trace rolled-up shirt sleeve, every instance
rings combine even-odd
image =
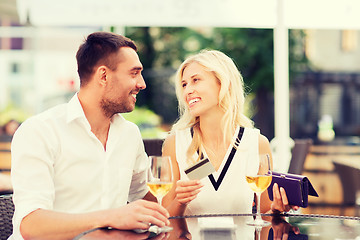
[[[147,155],[145,152],[143,142],[140,133],[139,134],[139,148],[136,161],[134,167],[132,179],[130,187],[129,196],[128,201],[130,202],[134,201],[138,199],[142,199],[147,193],[149,189],[147,185],[147,176],[149,172],[150,168],[150,163]]]
[[[16,132],[12,141],[12,166],[11,175],[14,191],[14,195],[13,199],[16,206],[13,220],[14,230],[14,237],[21,232],[19,230],[22,219],[30,213],[38,209],[53,209],[54,189],[53,177],[54,171],[53,167],[56,150],[49,146],[54,146],[54,138],[47,128],[45,124],[38,120],[29,120],[24,122]]]

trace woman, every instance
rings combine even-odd
[[[259,154],[271,154],[269,143],[266,137],[260,134],[259,130],[254,128],[252,121],[243,114],[245,97],[242,76],[231,59],[223,53],[213,50],[204,50],[199,53],[186,59],[179,68],[176,75],[176,89],[180,112],[180,118],[174,126],[170,135],[166,138],[163,148],[163,155],[171,156],[174,173],[175,184],[169,194],[164,198],[163,205],[169,209],[170,215],[224,213],[251,213],[254,194],[246,182],[244,169],[246,164],[258,164],[255,157]],[[274,195],[274,201],[270,202],[266,190],[261,197],[261,212],[280,211],[287,211],[295,207],[289,206],[284,189],[279,189],[276,184],[273,189]],[[184,171],[189,166],[199,161],[203,156],[207,157],[216,170],[213,174],[213,180],[207,177],[200,180],[189,180]],[[230,153],[234,147],[235,154],[231,157]]]

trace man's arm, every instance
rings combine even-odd
[[[52,160],[58,151],[55,146],[59,146],[54,135],[47,134],[50,130],[41,122],[28,125],[26,122],[13,138],[12,147],[12,175],[15,192],[14,190],[15,215],[14,234],[20,234],[26,239],[71,239],[83,232],[98,227],[109,227],[123,229],[133,229],[137,228],[146,229],[150,226],[144,223],[152,223],[158,225],[168,224],[168,215],[167,211],[156,203],[142,200],[135,201],[119,208],[99,211],[75,214],[53,211],[52,201],[54,190],[52,175],[54,171],[53,167],[54,163]],[[20,226],[20,233],[18,229]]]
[[[64,213],[41,209],[34,211],[26,216],[21,223],[20,227],[20,231],[24,239],[71,239],[83,232],[98,227],[110,227],[118,229],[146,229],[149,227],[149,223],[161,226],[169,225],[170,224],[168,220],[169,215],[165,208],[156,203],[143,200],[138,200],[120,208],[99,211],[81,214],[72,214]]]

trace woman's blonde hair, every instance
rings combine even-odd
[[[198,161],[200,159],[192,159],[192,157],[196,151],[200,151],[203,150],[198,117],[193,117],[190,113],[184,98],[183,97],[183,90],[181,82],[182,81],[184,69],[190,64],[195,62],[203,66],[205,70],[212,73],[216,78],[220,84],[219,99],[219,106],[224,112],[221,122],[224,130],[224,141],[231,141],[235,130],[237,126],[248,127],[253,127],[253,122],[243,114],[245,101],[244,84],[243,79],[233,60],[223,53],[216,50],[202,50],[197,54],[189,57],[181,64],[175,76],[176,93],[179,104],[179,113],[180,117],[171,130],[182,129],[189,127],[193,127],[193,139],[187,152],[187,155],[190,162]]]

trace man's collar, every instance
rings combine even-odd
[[[82,107],[78,98],[78,93],[76,93],[71,99],[68,104],[67,113],[67,121],[68,123],[76,119],[81,118],[87,119],[86,118],[86,117]]]

